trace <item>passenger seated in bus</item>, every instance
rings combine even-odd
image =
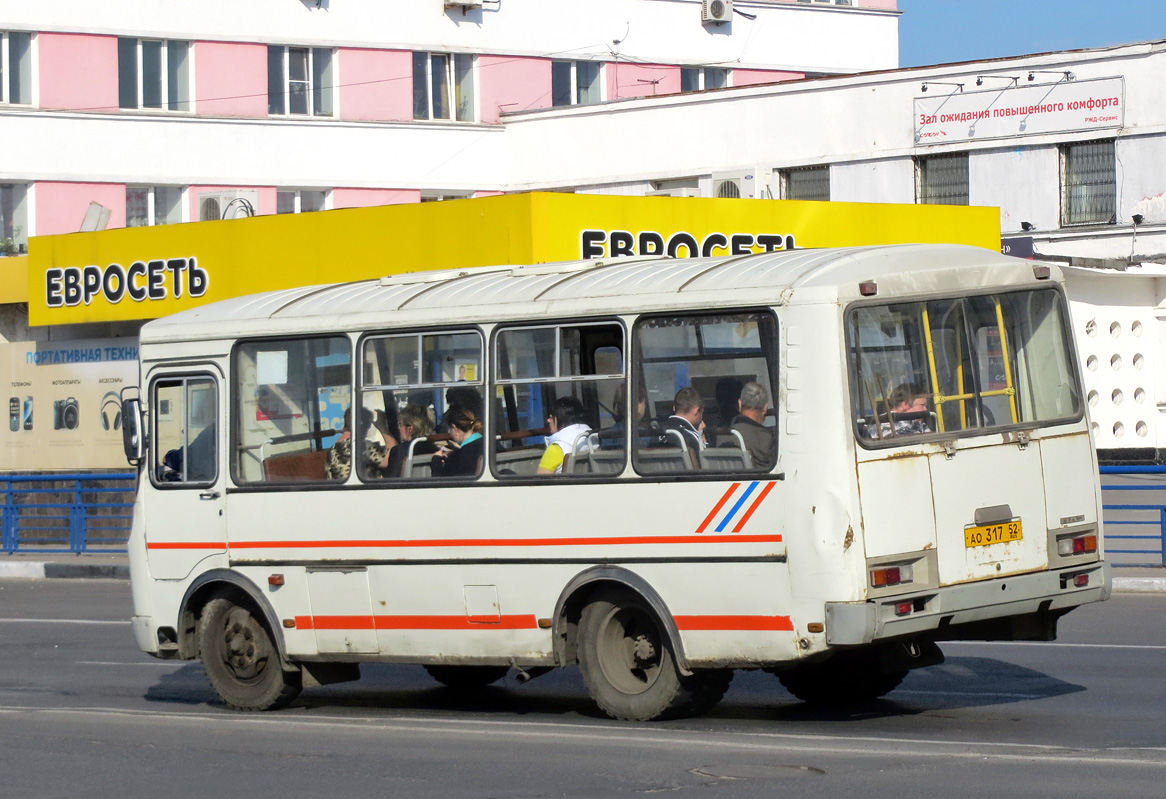
[[[888,412],[879,416],[879,423],[868,425],[868,437],[872,438],[931,433],[930,416],[926,392],[916,383],[901,383],[892,390],[886,400],[885,406]]]
[[[467,476],[476,476],[480,471],[484,448],[484,440],[482,436],[483,425],[476,413],[466,407],[454,405],[446,414],[446,420],[449,426],[449,433],[458,448],[451,451],[443,447],[431,458],[431,474],[436,477]]]
[[[445,434],[451,433],[448,420],[450,413],[454,407],[461,407],[473,413],[479,420],[482,416],[482,410],[483,404],[481,394],[477,388],[469,386],[454,386],[447,389],[445,401],[446,411],[436,428],[437,432]]]
[[[775,428],[765,427],[764,422],[769,406],[769,396],[765,387],[755,382],[747,382],[743,387],[738,402],[740,413],[733,421],[730,429],[739,432],[749,453],[754,468],[768,472],[776,465],[777,455]]]
[[[410,445],[414,439],[424,439],[434,433],[434,426],[427,409],[419,404],[408,404],[398,412],[398,443],[390,449],[384,473],[385,477],[397,477],[402,476]],[[434,443],[427,440],[416,443],[413,451],[415,457],[434,455],[438,449]]]
[[[386,432],[383,414],[376,418],[370,409],[361,407],[360,412],[361,428],[365,433],[361,463],[364,477],[380,477],[387,462],[389,445],[396,443],[395,439]],[[344,411],[344,421],[341,433],[329,451],[325,466],[326,477],[331,480],[346,480],[351,473],[352,459],[353,435],[351,427],[351,407]]]
[[[625,448],[628,426],[624,408],[626,391],[622,383],[617,388],[614,396],[612,414],[615,421],[609,428],[600,432],[599,439],[599,448],[603,450],[617,450]],[[648,416],[648,400],[646,390],[641,385],[636,392],[637,397],[633,423],[636,432],[637,447],[642,447],[666,446],[654,421]]]
[[[560,397],[553,402],[547,421],[552,435],[546,436],[546,449],[538,465],[537,475],[562,474],[565,459],[575,454],[574,445],[578,438],[591,432],[591,428],[586,422],[585,410],[581,402],[573,397]],[[590,451],[588,442],[585,437],[580,444],[579,453]]]
[[[717,402],[717,418],[714,423],[714,429],[720,431],[731,427],[738,415],[739,405],[739,399],[742,393],[743,387],[742,381],[735,377],[724,377],[717,381],[714,390],[714,395]]]
[[[674,397],[674,412],[662,423],[662,428],[676,430],[683,435],[689,450],[698,451],[706,446],[704,435],[705,423],[703,419],[704,409],[704,401],[699,392],[691,387],[684,387]]]

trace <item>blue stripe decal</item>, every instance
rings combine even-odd
[[[750,495],[760,483],[756,481],[752,482],[729,512],[715,529],[715,532],[722,532],[745,503]]]

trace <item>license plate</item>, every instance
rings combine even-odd
[[[967,548],[1022,540],[1022,530],[1021,521],[1018,519],[1007,522],[969,527],[964,529],[965,535],[965,544]]]

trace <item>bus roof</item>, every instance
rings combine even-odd
[[[972,288],[1034,284],[1032,262],[967,245],[908,244],[851,248],[792,250],[754,255],[705,258],[631,257],[520,266],[479,267],[456,270],[414,272],[356,282],[294,288],[223,300],[148,322],[141,331],[142,343],[375,327],[379,326],[449,324],[638,311],[766,304],[781,305],[821,302],[849,302],[860,298],[859,282],[876,281],[879,296],[907,296]],[[1052,279],[1060,281],[1060,270],[1051,265]]]

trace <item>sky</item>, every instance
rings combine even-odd
[[[898,0],[898,7],[903,13],[899,22],[900,66],[907,67],[1096,47],[1166,38],[1166,0]]]

